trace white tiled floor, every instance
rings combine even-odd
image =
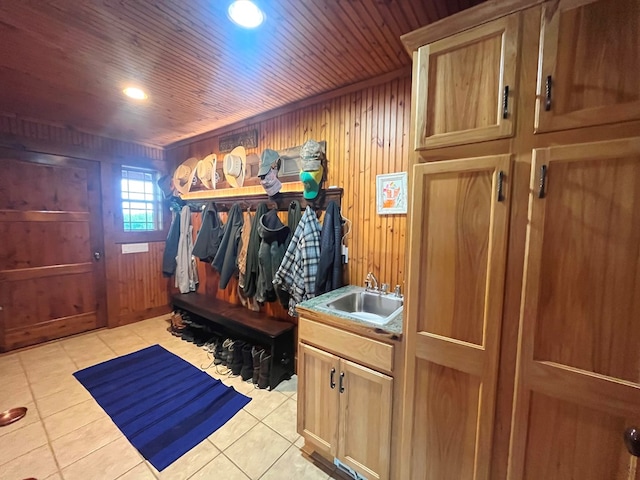
[[[110,419],[72,375],[75,371],[157,343],[198,367],[209,365],[210,360],[204,350],[167,333],[167,317],[159,317],[114,329],[89,333],[0,356],[0,411],[19,406],[28,407],[27,416],[19,422],[0,429],[0,480],[18,480],[29,477],[51,480],[93,480],[214,479],[325,480],[333,478],[302,457],[299,448],[303,442],[296,431],[297,377],[282,383],[272,392],[254,389],[253,385],[239,379],[218,375],[212,367],[206,372],[253,399],[249,404],[221,428],[162,472],[156,471],[131,445]]]

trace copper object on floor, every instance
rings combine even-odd
[[[26,407],[19,407],[17,408],[13,408],[0,413],[0,427],[7,426],[21,419],[26,415],[27,409]]]

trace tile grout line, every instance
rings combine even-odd
[[[62,474],[62,470],[53,449],[50,436],[48,432],[44,423],[44,419],[41,415],[37,405],[35,396],[31,385],[31,381],[29,377],[26,372],[26,369],[23,363],[23,360],[19,354],[18,356],[18,360],[24,372],[27,379],[28,387],[32,397],[36,410],[39,419],[47,440],[47,444],[48,448],[57,468],[57,472],[61,478],[64,478]]]

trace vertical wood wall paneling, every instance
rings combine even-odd
[[[120,245],[116,245],[119,252],[117,258],[119,275],[118,288],[119,308],[118,317],[121,324],[128,323],[168,312],[168,287],[170,279],[163,277],[161,273],[162,258],[164,251],[164,242],[149,242],[149,252],[122,254]]]
[[[99,152],[116,156],[140,158],[164,161],[164,149],[136,143],[117,140],[92,134],[61,126],[41,123],[31,120],[0,113],[0,134],[11,135],[21,139],[27,139],[45,142],[51,146],[51,153],[58,153],[55,149],[54,145],[81,147],[91,152]]]
[[[333,185],[344,188],[341,213],[352,221],[351,231],[344,243],[349,247],[349,262],[345,269],[345,280],[352,284],[362,284],[368,271],[373,271],[379,281],[395,285],[404,283],[404,270],[406,215],[378,215],[376,209],[376,174],[407,171],[408,165],[411,80],[408,76],[328,100],[233,130],[233,133],[254,129],[259,130],[259,144],[257,149],[247,149],[248,153],[260,154],[265,147],[278,150],[302,144],[310,138],[327,141],[327,173],[323,189]],[[167,149],[167,160],[174,167],[192,156],[202,158],[212,152],[217,154],[220,162],[225,156],[218,151],[218,138],[213,131],[212,137]],[[217,275],[209,265],[200,265],[201,291],[238,304],[234,281],[223,291],[218,290]],[[288,317],[282,308],[273,303],[267,307],[267,312],[282,318]],[[194,225],[199,223],[198,215],[194,214]]]

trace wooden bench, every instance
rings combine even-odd
[[[193,320],[205,324],[204,320],[215,324],[214,330],[221,335],[250,342],[270,349],[271,353],[269,388],[273,389],[282,381],[290,378],[294,372],[294,356],[295,352],[294,337],[294,324],[282,321],[259,312],[253,312],[241,306],[232,304],[206,295],[194,292],[185,294],[174,294],[171,299],[174,310],[187,312]]]

